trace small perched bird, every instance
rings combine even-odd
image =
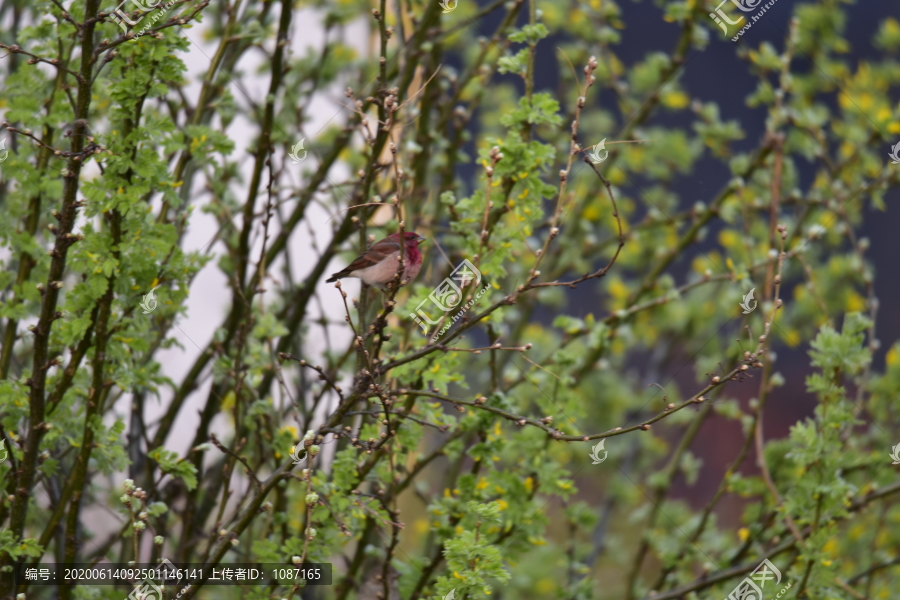
[[[372,245],[368,251],[358,257],[346,268],[332,275],[325,283],[330,283],[346,277],[356,277],[371,286],[383,289],[394,280],[399,269],[400,249],[400,233],[394,233]],[[405,246],[403,257],[405,268],[401,278],[401,282],[410,282],[417,276],[422,266],[422,256],[417,246],[427,238],[413,232],[404,233]]]

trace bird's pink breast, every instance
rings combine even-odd
[[[410,263],[417,264],[415,263],[421,264],[421,254],[418,248],[418,244],[414,241],[406,244],[406,258]]]

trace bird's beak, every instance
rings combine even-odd
[[[416,239],[417,242],[421,243],[425,241],[426,241],[427,238],[423,237],[422,235],[418,235],[418,236]]]

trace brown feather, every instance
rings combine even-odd
[[[355,259],[352,263],[342,270],[332,275],[325,283],[331,283],[341,278],[349,276],[352,272],[376,265],[382,260],[401,249],[399,243],[388,238],[385,238],[377,242],[366,252]]]
[[[376,243],[365,253],[354,260],[344,271],[350,272],[372,266],[380,262],[392,254],[396,253],[400,249],[400,245],[392,240],[386,238]]]

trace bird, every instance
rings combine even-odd
[[[394,233],[377,242],[344,269],[332,275],[325,283],[331,283],[346,277],[355,277],[361,279],[365,284],[384,290],[395,278],[399,269],[400,247],[400,233]],[[427,239],[414,232],[404,232],[405,245],[403,256],[405,267],[401,279],[401,285],[412,281],[418,274],[422,266],[422,255],[417,246]]]

